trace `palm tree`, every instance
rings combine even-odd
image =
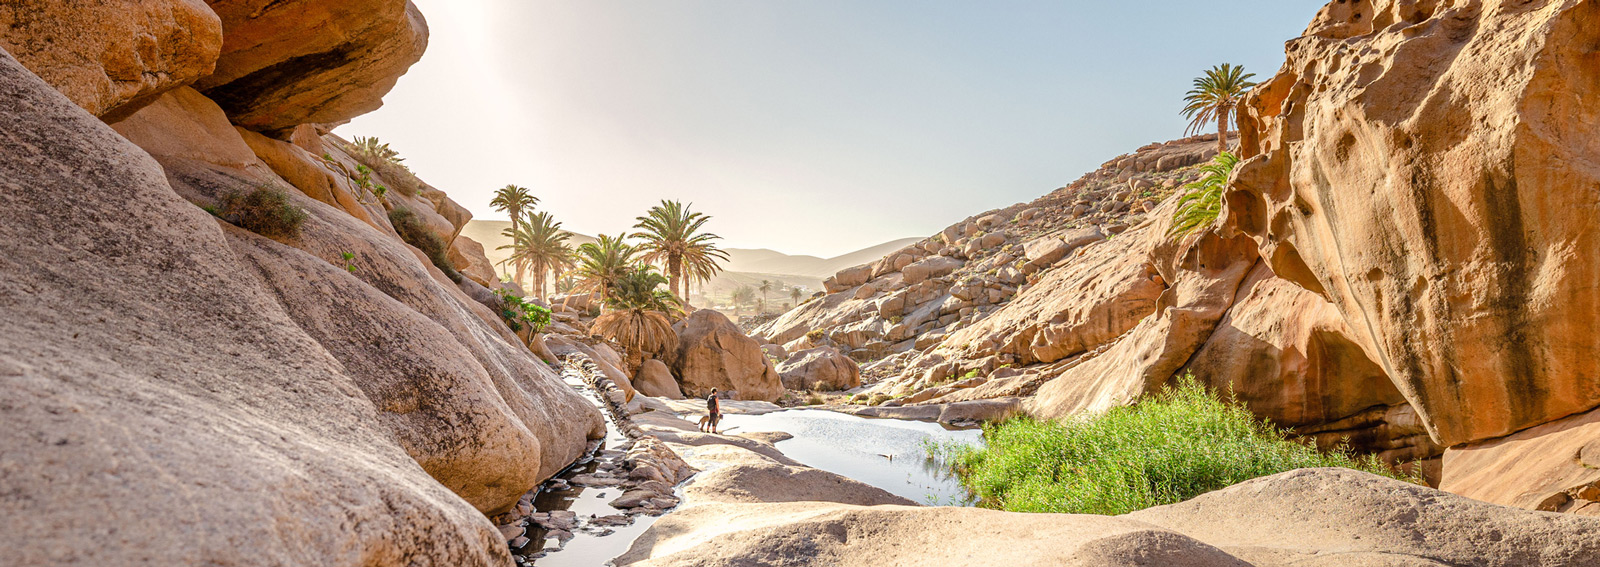
[[[651,208],[645,216],[637,217],[638,223],[633,227],[642,230],[630,236],[643,240],[639,247],[644,262],[663,265],[669,279],[669,290],[680,297],[680,284],[687,275],[710,277],[720,270],[717,260],[728,261],[728,255],[711,243],[721,238],[715,234],[699,232],[711,217],[690,210],[688,206],[673,200],[663,200],[660,204]]]
[[[637,250],[623,240],[622,236],[599,235],[597,242],[584,243],[577,248],[577,260],[573,274],[579,283],[575,291],[586,293],[599,293],[603,299],[608,301],[615,297],[617,282],[631,273]]]
[[[514,185],[508,185],[496,191],[495,196],[490,202],[491,207],[507,213],[510,217],[511,223],[511,234],[516,233],[520,226],[520,221],[525,209],[530,209],[539,203],[539,199],[533,196],[527,188]],[[519,285],[523,285],[524,275],[524,267],[519,263],[516,269],[515,282]]]
[[[637,373],[647,353],[656,353],[677,344],[677,336],[672,327],[670,318],[672,314],[681,312],[681,304],[675,296],[658,288],[669,281],[647,265],[628,268],[627,273],[613,283],[613,295],[606,299],[607,306],[614,310],[595,319],[593,328],[597,334],[618,344],[626,353],[630,376]]]
[[[570,269],[573,265],[572,248],[566,243],[571,234],[561,230],[561,225],[546,211],[529,216],[517,229],[506,229],[503,233],[512,239],[512,244],[501,246],[497,249],[512,249],[512,254],[507,260],[517,266],[519,274],[525,267],[533,270],[535,297],[544,297],[546,288],[546,277],[550,272]]]
[[[792,287],[790,295],[794,306],[798,307],[801,299],[804,294],[799,287]]]
[[[1212,161],[1199,169],[1204,175],[1198,180],[1183,187],[1188,191],[1179,201],[1173,219],[1173,224],[1169,231],[1171,235],[1187,234],[1200,227],[1211,225],[1221,213],[1223,192],[1233,171],[1239,162],[1238,158],[1231,153],[1222,152]]]
[[[1181,113],[1191,121],[1185,135],[1198,132],[1210,123],[1215,122],[1218,130],[1218,153],[1227,152],[1227,134],[1231,116],[1237,124],[1236,109],[1246,91],[1258,84],[1248,80],[1255,75],[1244,73],[1243,67],[1225,63],[1209,70],[1193,81],[1193,89],[1184,97],[1186,104]]]
[[[767,297],[768,293],[772,290],[773,286],[771,282],[767,280],[762,280],[758,289],[762,293],[761,308],[761,316],[766,314]]]
[[[731,298],[734,304],[736,318],[741,313],[744,305],[752,301],[756,291],[748,285],[741,285],[732,292]]]

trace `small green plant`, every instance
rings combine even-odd
[[[432,263],[446,275],[451,281],[459,283],[462,277],[449,261],[447,247],[442,238],[432,232],[414,212],[406,208],[400,207],[389,212],[389,221],[403,241],[422,250]]]
[[[218,216],[235,225],[270,238],[297,238],[302,225],[309,215],[305,210],[293,204],[288,194],[283,190],[261,186],[249,192],[224,194],[220,200]]]
[[[813,342],[820,341],[825,335],[825,331],[822,329],[815,329],[806,333],[806,337]]]
[[[357,164],[356,172],[352,172],[330,154],[324,153],[322,157],[325,166],[349,179],[358,187],[365,190],[373,196],[374,200],[369,200],[362,196],[358,195],[357,199],[364,204],[375,205],[384,201],[387,191],[387,187],[374,182],[371,177],[373,173],[372,169],[364,165]]]
[[[550,324],[552,312],[548,309],[524,298],[508,290],[502,288],[495,291],[496,296],[500,299],[502,307],[499,315],[514,332],[520,332],[525,327],[529,328],[535,334],[539,333]]]
[[[820,405],[824,404],[824,398],[819,394],[813,392],[808,395],[805,402],[806,405]]]
[[[964,485],[979,498],[981,506],[1013,511],[1117,515],[1158,505],[1174,503],[1254,478],[1306,467],[1344,467],[1414,482],[1421,479],[1400,476],[1375,457],[1350,455],[1343,446],[1324,454],[1308,443],[1289,440],[1285,431],[1259,420],[1237,400],[1218,398],[1188,375],[1135,405],[1061,423],[1021,418],[985,427],[985,447],[950,445],[935,449],[950,463]]]
[[[350,252],[342,252],[341,255],[344,262],[344,266],[345,270],[351,273],[355,273],[356,269],[353,262],[355,255]]]

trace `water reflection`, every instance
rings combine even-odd
[[[794,438],[777,443],[776,447],[789,457],[808,466],[842,475],[924,504],[937,505],[972,505],[971,498],[946,466],[928,455],[927,444],[952,442],[976,445],[982,444],[981,430],[952,428],[935,423],[889,419],[865,418],[823,410],[800,409],[759,415],[725,415],[722,428],[724,433],[780,431],[792,434]]]

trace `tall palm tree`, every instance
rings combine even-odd
[[[1200,171],[1204,174],[1200,179],[1183,187],[1187,192],[1179,201],[1178,207],[1174,213],[1173,224],[1169,230],[1170,235],[1186,234],[1203,226],[1210,226],[1220,215],[1223,206],[1222,197],[1230,176],[1239,162],[1237,157],[1227,152],[1222,152],[1211,162],[1201,167]]]
[[[790,295],[794,306],[798,307],[801,299],[804,294],[799,287],[792,287]]]
[[[511,256],[506,260],[517,266],[519,273],[525,268],[532,269],[534,278],[534,296],[545,297],[547,274],[570,268],[574,265],[572,248],[567,244],[570,234],[561,229],[562,223],[555,221],[547,211],[527,216],[518,229],[507,229],[503,233],[512,238],[512,243],[497,248],[512,250]]]
[[[1214,121],[1218,130],[1218,153],[1227,152],[1227,134],[1231,118],[1237,124],[1237,107],[1246,92],[1258,83],[1249,81],[1255,75],[1244,73],[1244,67],[1225,63],[1209,70],[1194,80],[1192,89],[1184,98],[1186,104],[1181,113],[1191,121],[1185,135],[1198,132]]]
[[[511,233],[517,232],[520,227],[520,221],[526,209],[530,209],[539,203],[539,199],[533,196],[527,188],[514,185],[508,185],[496,191],[495,196],[490,202],[491,207],[508,214],[512,223]],[[524,284],[524,267],[519,263],[516,268],[515,282],[519,285]]]
[[[772,290],[773,286],[769,280],[762,280],[758,289],[761,293],[762,297],[761,304],[761,315],[765,315],[767,310],[766,308],[768,303],[767,298],[768,293]]]
[[[643,240],[638,247],[644,262],[663,265],[669,279],[669,289],[673,294],[682,296],[680,284],[688,274],[697,277],[703,274],[713,274],[721,269],[718,260],[727,261],[729,256],[712,243],[721,237],[700,230],[712,217],[690,210],[688,205],[672,200],[663,200],[660,204],[651,208],[645,216],[637,217],[638,223],[633,227],[641,230],[630,236]]]
[[[596,242],[584,243],[577,248],[576,265],[573,274],[579,282],[575,290],[582,293],[599,293],[603,299],[608,301],[615,297],[617,282],[628,275],[632,270],[636,248],[626,243],[622,236],[599,235]]]
[[[597,334],[617,343],[626,352],[629,374],[636,374],[643,363],[646,354],[657,353],[677,344],[677,336],[672,328],[670,317],[676,313],[681,313],[681,302],[669,292],[660,290],[661,285],[667,283],[667,279],[648,266],[638,266],[631,268],[613,284],[613,295],[606,299],[607,306],[613,310],[596,318],[593,328]]]

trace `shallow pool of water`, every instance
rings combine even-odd
[[[865,418],[823,410],[798,409],[758,415],[725,415],[720,430],[729,434],[752,432],[780,431],[792,434],[794,438],[777,443],[776,447],[794,461],[873,485],[900,496],[928,505],[971,505],[968,495],[944,464],[929,457],[926,447],[929,442],[941,443],[956,442],[977,445],[982,443],[981,429],[954,429],[935,423],[902,420]]]

